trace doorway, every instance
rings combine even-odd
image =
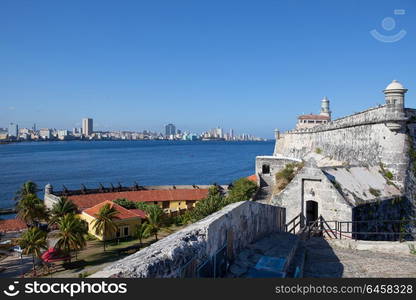
[[[308,225],[318,219],[318,204],[316,201],[310,200],[308,201],[306,201],[306,224]]]

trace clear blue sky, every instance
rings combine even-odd
[[[197,132],[217,125],[270,138],[274,128],[289,129],[293,127],[298,114],[318,112],[320,99],[324,96],[329,96],[334,116],[339,117],[383,102],[382,89],[393,79],[400,80],[408,89],[407,106],[416,108],[416,41],[416,2],[411,0],[403,1],[318,1],[314,0],[208,1],[112,1],[0,0],[0,127],[5,127],[10,122],[16,122],[23,127],[37,123],[38,127],[72,128],[80,125],[81,117],[93,117],[97,129],[161,130],[166,123],[172,122],[182,129]],[[375,28],[383,35],[393,35],[404,29],[408,34],[396,43],[383,43],[372,37],[369,32]],[[395,28],[388,31],[383,28],[381,22],[385,17],[392,17],[396,22]],[[394,15],[394,9],[405,9],[405,15]]]

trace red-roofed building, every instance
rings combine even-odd
[[[4,234],[9,233],[18,233],[26,230],[27,229],[27,225],[21,220],[17,218],[14,219],[0,220],[0,233]]]
[[[325,115],[307,114],[306,115],[302,115],[298,117],[298,122],[296,128],[298,129],[307,128],[311,128],[315,126],[325,124],[329,122],[330,121],[330,117]]]
[[[196,202],[205,198],[208,194],[208,189],[170,189],[168,190],[149,190],[131,191],[119,192],[101,193],[77,195],[70,196],[69,198],[78,208],[81,211],[94,206],[105,201],[112,201],[123,198],[135,202],[144,202],[158,205],[167,212],[177,211],[194,207]]]
[[[245,178],[257,184],[258,180],[257,175],[254,174]]]
[[[127,237],[132,235],[134,231],[136,226],[140,224],[142,220],[145,216],[144,212],[140,210],[129,210],[109,200],[105,200],[98,204],[89,208],[83,210],[79,216],[89,224],[89,232],[94,235],[102,241],[104,238],[104,234],[96,231],[94,227],[95,221],[102,208],[106,205],[108,205],[116,210],[118,213],[114,219],[118,229],[114,232],[105,232],[105,240],[110,240],[118,238],[122,238]]]

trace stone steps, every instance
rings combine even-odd
[[[300,241],[297,248],[291,263],[288,269],[287,276],[287,277],[294,278],[302,278],[304,274],[304,269],[306,257],[306,249],[303,242],[301,241]]]
[[[287,233],[275,233],[264,238],[256,242],[251,244],[239,253],[234,261],[231,265],[227,277],[260,278],[271,278],[287,277],[291,265],[297,254],[297,250],[300,242],[299,237],[295,235]]]

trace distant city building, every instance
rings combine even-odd
[[[168,137],[176,135],[176,126],[173,124],[169,124],[165,126],[165,136]]]
[[[67,130],[59,130],[58,133],[58,137],[60,140],[64,140],[68,138],[69,135],[69,131]]]
[[[82,121],[82,134],[86,136],[88,136],[92,135],[93,131],[93,119],[91,118],[84,118]]]
[[[8,136],[11,137],[17,138],[18,136],[19,131],[18,128],[18,124],[12,123],[10,123],[8,129]]]
[[[48,128],[41,128],[39,131],[39,137],[43,139],[50,139],[51,137],[51,130]]]

